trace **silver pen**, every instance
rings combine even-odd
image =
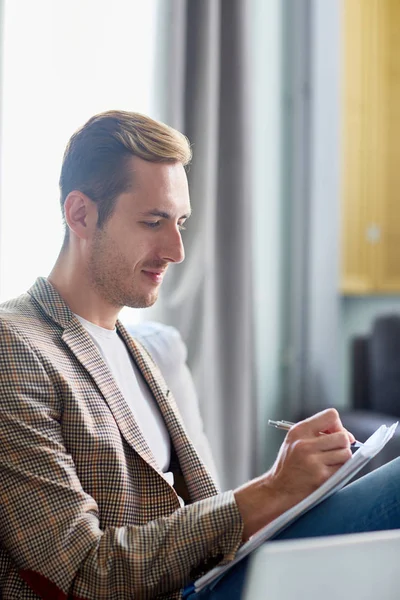
[[[293,425],[295,425],[295,423],[284,420],[277,420],[279,421],[272,420],[268,420],[268,425],[272,426],[279,429],[286,430],[286,431],[290,430]],[[363,443],[356,440],[356,441],[351,444],[351,448],[359,448],[363,446],[364,445]]]

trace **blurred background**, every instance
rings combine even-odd
[[[58,198],[58,180],[63,152],[71,133],[95,113],[113,108],[142,112],[182,130],[192,143],[194,157],[188,173],[194,213],[183,236],[187,252],[185,263],[169,272],[156,307],[141,311],[124,308],[121,319],[129,324],[153,318],[177,327],[188,347],[188,362],[195,382],[205,426],[224,488],[235,486],[271,466],[283,434],[267,426],[268,418],[294,420],[331,405],[350,415],[363,408],[359,393],[356,407],[353,392],[368,389],[368,383],[354,385],[354,344],[373,330],[377,317],[400,314],[400,211],[398,206],[400,135],[400,4],[395,0],[112,0],[1,0],[0,301],[24,292],[40,274],[46,277],[56,259],[63,235]],[[397,348],[392,339],[390,368],[392,397],[396,401],[400,384]],[[397,328],[396,318],[388,325],[391,333]],[[380,412],[396,415],[391,405]]]

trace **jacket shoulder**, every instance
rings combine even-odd
[[[0,330],[5,331],[13,332],[19,336],[26,339],[28,338],[34,340],[38,333],[43,333],[47,327],[54,329],[55,323],[46,315],[41,310],[30,294],[26,293],[20,296],[0,304]]]

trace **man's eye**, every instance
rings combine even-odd
[[[153,229],[158,228],[161,224],[161,220],[154,222],[145,222],[147,221],[142,222],[144,225],[148,227]],[[181,231],[186,229],[184,225],[182,224],[178,224],[178,229]]]
[[[156,228],[160,225],[160,221],[156,221],[158,222],[144,222],[145,225],[150,228]]]

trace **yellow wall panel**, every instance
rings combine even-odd
[[[341,291],[347,294],[400,292],[400,203],[399,199],[400,181],[400,0],[344,0],[342,4],[343,14],[343,105],[342,230],[342,260]]]

